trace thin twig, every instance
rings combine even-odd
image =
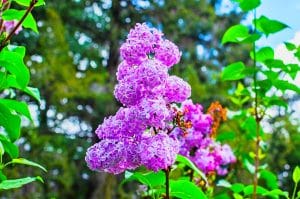
[[[38,1],[39,0],[32,0],[30,3],[30,4],[26,11],[22,17],[18,22],[17,24],[5,39],[1,44],[0,46],[0,50],[1,52],[4,47],[5,47],[7,43],[12,37],[17,30],[22,24],[23,22],[31,11],[32,11],[35,5]]]

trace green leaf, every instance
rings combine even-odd
[[[279,188],[278,187],[278,184],[276,175],[271,172],[266,170],[262,170],[260,173],[260,179],[264,179],[268,188],[272,190],[275,189]]]
[[[3,126],[8,134],[8,138],[9,137],[11,142],[13,142],[17,139],[18,139],[20,135],[20,131],[21,121],[20,116],[11,113],[11,112],[8,107],[0,103],[0,125]]]
[[[217,136],[216,140],[219,141],[227,141],[235,139],[236,135],[236,133],[231,131],[230,132],[226,132],[218,133]]]
[[[25,102],[20,102],[15,100],[5,99],[0,99],[0,104],[2,104],[9,108],[11,110],[13,110],[22,115],[26,117],[30,120],[32,121],[32,119],[28,106]]]
[[[174,180],[170,180],[170,195],[174,197],[177,197],[183,199],[197,199],[195,198],[207,199],[206,195],[204,194],[202,190],[193,183],[187,180],[180,180],[176,181]]]
[[[281,80],[277,80],[272,82],[273,83],[273,87],[274,86],[278,89],[284,91],[289,90],[297,92],[295,93],[300,93],[300,89],[297,85],[287,82],[289,81]]]
[[[17,158],[19,155],[19,150],[17,146],[9,141],[9,140],[3,138],[3,136],[1,136],[0,139],[0,141],[2,144],[6,153],[8,153],[11,158]]]
[[[278,198],[278,196],[283,196],[288,199],[289,198],[288,196],[288,192],[283,191],[279,189],[276,189],[272,190],[264,194],[261,195],[265,196],[269,196],[273,197]]]
[[[241,195],[237,193],[234,193],[233,195],[234,199],[243,199],[245,198]]]
[[[28,7],[30,4],[31,0],[14,0],[17,4]],[[44,0],[38,0],[38,1],[35,5],[35,7],[45,5],[45,4]]]
[[[235,193],[239,193],[243,191],[244,187],[244,185],[240,183],[235,183],[234,185],[233,183],[230,189]]]
[[[241,41],[240,43],[252,43],[258,40],[262,37],[262,34],[260,33],[251,33],[248,37]]]
[[[285,108],[286,110],[288,107],[288,106],[287,102],[283,99],[277,96],[273,96],[269,97],[264,97],[263,100],[266,104],[267,107],[276,106],[281,106]]]
[[[176,161],[182,163],[187,166],[194,170],[197,174],[201,176],[201,178],[207,182],[207,179],[204,173],[197,168],[193,162],[192,162],[186,157],[178,154],[176,158]]]
[[[127,182],[135,180],[140,182],[141,183],[149,186],[152,188],[159,185],[163,185],[165,182],[165,175],[163,171],[156,172],[156,173],[151,171],[151,172],[144,173],[138,172],[132,172],[126,171],[125,174],[125,178],[122,182],[121,185]]]
[[[44,168],[44,167],[39,164],[32,161],[30,161],[26,159],[22,158],[17,158],[19,159],[14,159],[11,161],[5,164],[5,165],[14,164],[20,164],[27,165],[40,168],[41,169],[46,172],[48,171]]]
[[[243,191],[245,196],[253,194],[254,189],[253,185],[249,185],[245,187]],[[258,195],[262,195],[268,193],[268,190],[260,186],[257,186],[257,193]]]
[[[300,66],[297,64],[287,64],[285,69],[283,70],[288,73],[288,74],[294,81],[297,75],[300,70]]]
[[[274,50],[270,47],[264,47],[260,49],[256,52],[256,61],[263,62],[266,60],[270,59],[274,59]],[[252,59],[254,59],[254,55],[252,51],[250,55]]]
[[[24,88],[20,87],[20,86],[17,82],[15,77],[11,75],[8,75],[7,80],[7,87],[10,87],[18,89],[26,93],[35,99],[40,103],[40,94],[38,89],[36,88],[30,87],[28,86]]]
[[[279,21],[270,19],[264,16],[262,16],[256,20],[257,29],[267,35],[278,32],[288,27],[287,25]],[[253,23],[255,23],[254,21]]]
[[[23,91],[34,98],[35,99],[40,103],[41,101],[40,93],[38,88],[31,87],[27,86]]]
[[[259,89],[258,90],[258,95],[262,97],[265,97],[265,93],[271,89],[272,85],[272,81],[268,79],[263,79],[265,80],[261,80],[257,81],[257,85]]]
[[[243,73],[245,69],[245,66],[243,62],[237,62],[232,64],[231,64],[226,67],[225,68],[222,72],[221,77],[222,80],[224,81],[233,80],[237,80],[241,79],[245,77],[245,74]]]
[[[250,36],[249,31],[247,27],[243,25],[235,25],[231,27],[224,33],[222,40],[222,44],[224,44],[230,42],[238,43],[243,41],[249,37]]]
[[[263,73],[267,78],[268,79],[271,81],[277,80],[279,75],[278,72],[275,72],[271,70],[267,70],[269,71],[263,71]]]
[[[26,87],[29,82],[30,76],[28,68],[25,65],[23,60],[24,56],[22,55],[20,51],[22,47],[18,48],[13,49],[15,50],[10,50],[7,48],[3,49],[0,53],[0,65],[7,69],[10,73],[16,77],[16,80],[17,82],[20,86],[22,88]]]
[[[255,119],[254,116],[250,115],[252,116],[248,116],[245,121],[241,124],[242,130],[243,128],[246,132],[246,135],[248,139],[252,139],[256,137],[256,132],[257,124]],[[264,132],[260,132],[261,135]],[[262,128],[258,128],[261,130],[262,130]]]
[[[283,69],[283,70],[287,68],[285,64],[284,64],[282,60],[274,59],[267,59],[269,60],[265,60],[264,63],[267,67],[271,69],[274,68],[278,68]]]
[[[294,54],[294,55],[300,62],[300,48],[299,46],[297,50]]]
[[[293,181],[297,184],[300,180],[300,170],[299,166],[296,166],[294,170],[292,175]]]
[[[296,49],[297,48],[295,44],[288,42],[284,42],[285,46],[286,46],[287,50],[292,51]]]
[[[38,176],[36,177],[28,177],[24,178],[14,179],[5,180],[0,183],[0,190],[3,189],[1,190],[5,190],[17,188],[23,187],[22,186],[32,182],[37,181],[43,182],[42,178]]]
[[[5,11],[4,11],[2,15],[2,18],[7,21],[14,20],[21,20],[21,19],[24,15],[26,11],[27,10],[19,10],[13,9],[9,9]],[[34,32],[38,33],[37,25],[35,20],[31,13],[29,13],[25,19],[22,24],[23,27],[32,29]]]
[[[1,182],[7,179],[7,178],[0,169],[0,182]]]
[[[2,89],[3,90],[6,86],[6,72],[4,71],[0,71],[0,93]]]
[[[252,10],[258,7],[261,3],[261,1],[259,0],[234,0],[239,3],[240,8],[245,12]]]

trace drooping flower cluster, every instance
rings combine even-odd
[[[170,104],[174,102],[180,103],[190,97],[191,93],[191,89],[190,85],[178,77],[168,75],[168,68],[179,62],[181,54],[176,45],[169,41],[163,38],[163,34],[156,29],[147,27],[145,24],[138,24],[130,32],[126,41],[120,49],[123,60],[118,67],[117,76],[118,83],[115,87],[114,96],[125,106],[118,110],[115,116],[111,116],[105,119],[103,123],[97,128],[96,133],[101,141],[89,148],[86,155],[86,160],[89,167],[93,170],[103,171],[117,174],[129,169],[134,169],[142,165],[154,171],[167,168],[175,162],[176,155],[179,151],[179,142],[173,137],[169,136],[170,130],[170,124],[173,120],[173,116]]]
[[[183,102],[180,110],[181,116],[179,123],[179,127],[175,129],[174,134],[181,142],[180,152],[179,153],[187,157],[194,162],[196,166],[200,168],[205,174],[216,173],[219,175],[224,175],[228,172],[226,166],[236,161],[236,159],[229,145],[222,145],[218,142],[214,140],[214,136],[212,136],[215,131],[215,124],[217,121],[219,126],[220,119],[214,115],[208,114],[204,114],[202,106],[199,104],[193,104],[192,100],[188,100]],[[210,108],[210,113],[216,113],[217,110]],[[221,110],[221,106],[216,106],[216,102],[214,105]],[[190,124],[188,126],[182,125],[186,123]]]
[[[100,141],[88,149],[85,160],[92,170],[103,171],[117,174],[129,169],[134,169],[142,165],[151,170],[156,171],[167,168],[173,164],[177,153],[181,154],[189,158],[203,171],[207,174],[214,172],[220,175],[227,174],[227,165],[236,161],[229,145],[222,145],[214,140],[216,131],[221,121],[226,120],[226,110],[222,108],[220,104],[215,103],[209,109],[209,114],[204,114],[201,104],[193,104],[192,100],[187,100],[191,94],[191,86],[180,77],[168,75],[168,69],[179,62],[181,54],[177,46],[168,40],[164,39],[162,33],[156,29],[148,27],[144,24],[138,24],[130,32],[125,43],[121,46],[120,50],[123,60],[119,65],[116,75],[118,83],[115,87],[114,93],[117,100],[123,104],[116,114],[105,119],[102,124],[98,126],[96,133]],[[179,109],[174,103],[182,103]]]

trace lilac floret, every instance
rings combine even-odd
[[[145,98],[138,107],[139,112],[141,117],[143,121],[145,121],[148,126],[159,128],[165,128],[166,124],[172,120],[171,116],[171,112],[167,107],[166,103],[162,98],[154,99],[149,99]]]
[[[186,82],[182,79],[176,76],[170,76],[167,81],[166,85],[166,89],[165,96],[167,101],[171,103],[171,102],[175,102],[179,103],[184,101],[191,96],[191,86]]]
[[[114,93],[116,98],[125,106],[131,106],[139,104],[142,99],[146,97],[157,96],[161,95],[161,93],[156,93],[156,87],[160,87],[163,88],[167,81],[168,76],[167,67],[160,62],[156,60],[147,60],[140,65],[130,70],[130,74],[128,74],[119,81],[119,84],[116,85]]]
[[[141,165],[141,160],[137,152],[138,148],[138,142],[133,139],[124,139],[120,140],[112,139],[104,139],[90,147],[87,151],[85,159],[90,169],[102,172],[107,172],[115,174],[121,173],[128,169],[135,169]]]
[[[119,81],[123,79],[127,76],[131,74],[135,67],[134,66],[130,66],[126,61],[122,61],[118,66],[118,68],[116,74],[117,80]]]
[[[140,116],[139,113],[136,109],[136,107],[132,107],[130,108],[120,108],[116,114],[115,116],[111,116],[108,118],[104,119],[104,122],[100,125],[98,127],[95,132],[100,139],[120,139],[132,137],[140,137],[145,129],[146,129],[146,125],[145,123]]]
[[[134,29],[130,30],[130,32],[125,43],[123,44],[122,45],[120,49],[120,53],[123,59],[127,61],[128,64],[133,65],[138,65],[140,64],[147,59],[150,54],[154,53],[161,43],[163,34],[161,32],[154,28],[149,28],[145,23],[141,24],[137,23]]]
[[[166,169],[174,163],[176,158],[176,154],[178,153],[179,149],[179,142],[175,139],[172,138],[165,133],[162,132],[152,137],[153,136],[146,137],[142,140],[140,146],[142,150],[140,155],[142,164],[147,168],[156,172],[162,169]]]
[[[155,58],[159,60],[169,68],[176,64],[180,61],[181,53],[176,45],[172,42],[168,40],[164,40],[160,45],[158,49],[155,50]]]

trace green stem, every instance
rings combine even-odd
[[[166,179],[165,186],[166,184],[166,197],[164,198],[169,199],[170,199],[169,186],[169,176],[170,168],[168,168],[164,170]]]
[[[28,15],[33,9],[35,5],[38,1],[39,0],[31,0],[30,4],[26,11],[22,17],[18,22],[17,24],[1,44],[0,47],[0,51],[2,51],[2,49],[6,46],[7,42],[11,39],[14,34],[21,25]]]
[[[257,81],[257,74],[256,67],[257,69],[256,56],[256,43],[254,40],[253,45],[253,66],[255,70],[253,77],[254,85],[255,102],[254,103],[256,127],[256,131],[255,148],[255,167],[253,183],[253,199],[257,199],[257,191],[258,181],[259,163],[259,153],[260,137],[259,133],[260,129],[260,123],[261,119],[258,113],[258,105],[259,107],[258,100]],[[256,18],[257,20],[256,14],[256,10],[254,10],[254,34],[256,31]]]
[[[295,183],[294,190],[293,189],[292,199],[295,199],[296,192],[298,183]]]

